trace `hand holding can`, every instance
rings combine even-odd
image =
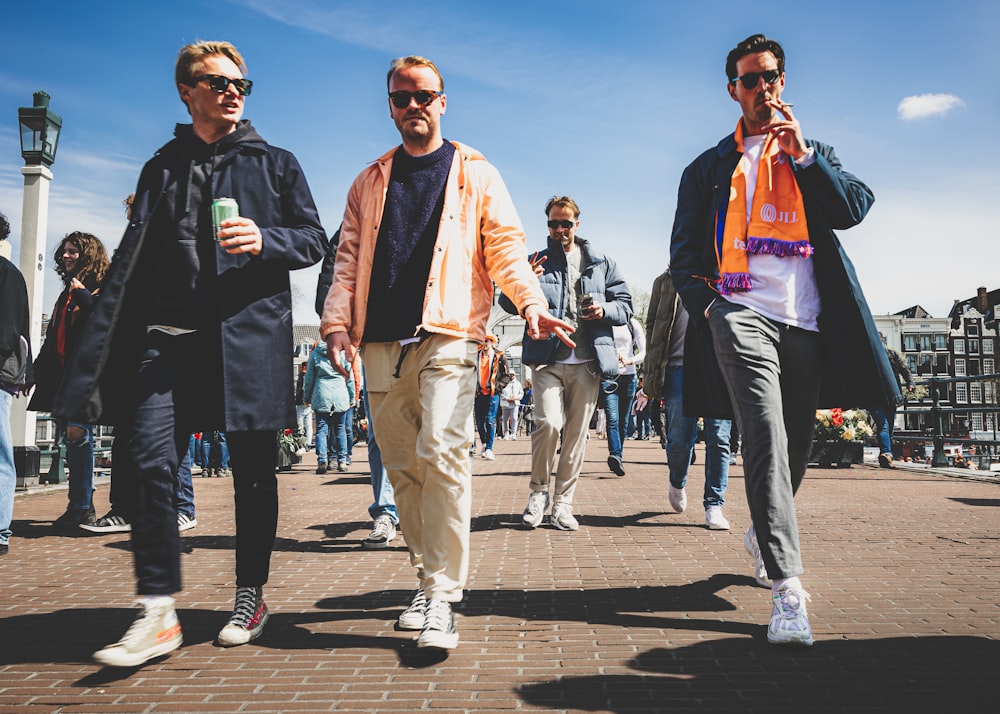
[[[218,234],[221,229],[221,223],[227,219],[239,217],[239,209],[237,201],[232,198],[225,197],[214,199],[212,203],[212,217],[214,233],[214,238],[217,242],[224,239],[219,238]]]

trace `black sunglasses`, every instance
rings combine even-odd
[[[438,97],[443,96],[443,92],[428,90],[418,90],[412,93],[401,89],[400,91],[390,92],[388,96],[393,105],[397,108],[402,109],[407,108],[411,102],[411,98],[416,100],[418,106],[424,107],[429,105]]]
[[[547,224],[549,228],[554,229],[560,228],[569,229],[573,227],[576,223],[575,221],[567,220],[549,220]]]
[[[211,74],[206,74],[195,78],[188,83],[192,87],[203,80],[207,80],[209,84],[210,89],[220,94],[226,92],[230,83],[234,86],[235,90],[242,96],[250,96],[253,83],[250,79],[230,78],[221,75]]]
[[[737,77],[730,78],[730,84],[735,85],[737,81],[740,81],[745,89],[752,89],[757,86],[762,76],[766,84],[773,85],[779,81],[781,74],[779,70],[767,70],[762,72],[749,72]]]

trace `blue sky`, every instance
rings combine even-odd
[[[71,230],[90,230],[114,248],[126,224],[120,201],[134,188],[141,166],[187,116],[171,81],[179,46],[197,39],[228,39],[242,50],[255,85],[245,113],[269,142],[294,151],[304,168],[329,234],[339,225],[348,185],[369,161],[400,141],[386,106],[384,76],[391,57],[419,53],[436,60],[444,75],[449,102],[442,133],[482,150],[502,173],[525,225],[530,250],[545,245],[544,202],[556,192],[574,196],[582,208],[580,233],[619,262],[634,291],[647,291],[666,264],[679,175],[691,159],[734,129],[739,109],[725,91],[724,59],[731,46],[757,31],[781,41],[787,54],[785,101],[792,101],[806,136],[833,144],[845,167],[871,186],[877,201],[863,225],[841,233],[874,313],[891,313],[917,303],[943,317],[955,299],[971,297],[979,286],[999,289],[1000,243],[992,215],[1000,195],[1000,170],[988,139],[1000,129],[997,57],[1000,46],[1000,4],[996,0],[906,3],[853,0],[765,4],[754,14],[750,3],[605,0],[404,3],[393,0],[174,0],[168,3],[110,0],[95,4],[52,0],[42,4],[5,2],[0,35],[0,128],[0,208],[11,220],[15,263],[18,257],[22,185],[16,114],[36,90],[46,90],[64,123],[52,182],[46,254]],[[311,323],[315,268],[296,273],[296,321]],[[58,293],[54,270],[48,270],[44,305],[47,312]]]

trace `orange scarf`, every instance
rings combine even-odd
[[[749,270],[748,254],[769,254],[781,257],[793,256],[810,257],[814,250],[809,241],[804,204],[788,155],[780,150],[775,136],[771,135],[766,139],[760,156],[749,224],[746,217],[746,175],[740,160],[731,178],[730,197],[722,233],[716,225],[716,248],[720,274],[718,285],[721,295],[750,291],[753,287]],[[738,151],[743,154],[743,122],[740,118],[735,134]]]

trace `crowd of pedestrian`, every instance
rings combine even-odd
[[[741,108],[735,131],[695,159],[681,177],[667,269],[655,280],[645,321],[634,313],[633,296],[616,260],[598,242],[579,236],[581,208],[569,195],[554,195],[545,205],[547,244],[529,255],[523,227],[499,172],[478,150],[442,135],[447,96],[439,67],[420,55],[394,59],[386,76],[388,108],[401,140],[361,172],[349,188],[342,224],[329,241],[296,157],[266,142],[242,114],[253,85],[240,52],[229,42],[197,42],[181,48],[175,68],[175,87],[191,118],[144,166],[129,207],[129,226],[112,260],[97,237],[78,231],[65,236],[53,258],[64,285],[35,365],[21,346],[26,330],[18,270],[1,258],[0,425],[5,427],[12,398],[35,390],[30,408],[52,412],[65,432],[70,467],[68,507],[56,524],[130,534],[140,607],[124,636],[94,653],[95,660],[109,666],[135,666],[179,648],[183,637],[175,599],[181,591],[180,532],[196,526],[192,474],[231,476],[235,495],[236,560],[233,608],[216,639],[224,647],[242,645],[262,635],[270,615],[264,597],[279,514],[275,434],[294,425],[316,453],[318,474],[348,471],[358,416],[364,421],[373,497],[366,548],[385,548],[402,530],[414,574],[414,593],[396,621],[401,629],[418,631],[417,647],[450,650],[460,642],[453,606],[463,598],[470,558],[472,458],[495,459],[495,439],[531,438],[531,470],[522,526],[579,530],[573,506],[588,436],[600,410],[610,472],[626,477],[626,439],[660,437],[666,465],[665,496],[674,512],[686,511],[688,478],[699,428],[705,443],[704,523],[709,530],[729,530],[723,509],[738,424],[752,524],[743,536],[757,582],[773,592],[767,640],[777,644],[813,644],[793,497],[803,482],[817,406],[865,404],[891,412],[900,393],[852,268],[833,231],[860,223],[874,199],[866,185],[843,169],[831,146],[805,138],[789,103],[784,102],[785,56],[779,43],[757,34],[736,45],[726,59],[727,93]],[[321,321],[317,342],[300,368],[292,366],[290,271],[323,262],[315,305]],[[98,520],[93,507],[93,425],[114,425],[111,512]],[[501,308],[525,320],[520,359],[531,374],[524,382],[487,326],[497,289]],[[0,549],[9,548],[9,430],[0,429]],[[236,200],[237,214],[219,218],[214,205],[221,196]]]

